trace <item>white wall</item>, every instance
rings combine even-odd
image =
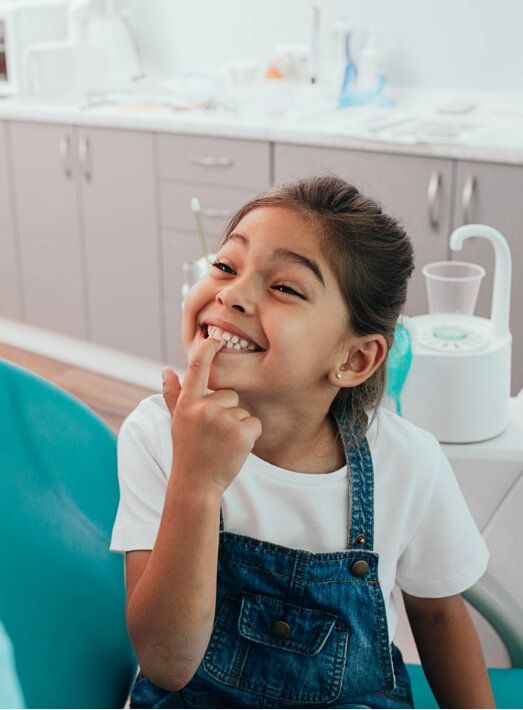
[[[520,38],[523,22],[523,0],[315,0],[322,10],[322,38],[323,72],[328,72],[330,61],[330,29],[337,18],[349,20],[357,30],[364,30],[370,24],[378,25],[380,37],[388,59],[390,83],[395,86],[439,89],[523,92],[523,43]],[[215,71],[233,58],[250,58],[266,63],[275,43],[309,43],[313,0],[127,0],[136,21],[147,66],[161,77],[168,77],[184,71]]]

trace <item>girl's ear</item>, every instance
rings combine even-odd
[[[347,356],[346,362],[340,363],[337,369],[329,373],[329,381],[333,384],[339,387],[354,387],[362,383],[371,377],[384,361],[387,355],[387,344],[385,338],[380,334],[374,335],[362,336],[351,342],[351,346]],[[340,373],[342,377],[337,377],[335,373]]]

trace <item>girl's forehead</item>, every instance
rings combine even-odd
[[[301,245],[305,248],[314,250],[318,255],[320,251],[320,241],[318,237],[317,229],[313,221],[297,211],[287,207],[279,206],[267,206],[256,208],[247,213],[238,223],[233,231],[244,235],[247,239],[260,240],[274,239],[283,242],[292,242],[293,246]]]

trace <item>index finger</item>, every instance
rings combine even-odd
[[[209,337],[199,344],[189,362],[189,366],[184,379],[180,394],[192,397],[200,397],[206,394],[208,386],[210,367],[215,356],[225,344],[226,342]]]

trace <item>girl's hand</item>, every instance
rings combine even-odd
[[[210,337],[200,343],[191,360],[182,387],[175,372],[167,367],[164,371],[163,395],[171,416],[171,427],[173,446],[173,472],[177,480],[184,485],[200,487],[205,486],[217,487],[220,496],[239,472],[244,462],[262,431],[261,421],[239,406],[239,396],[233,389],[223,389],[207,394],[210,368],[214,358],[225,343]]]

